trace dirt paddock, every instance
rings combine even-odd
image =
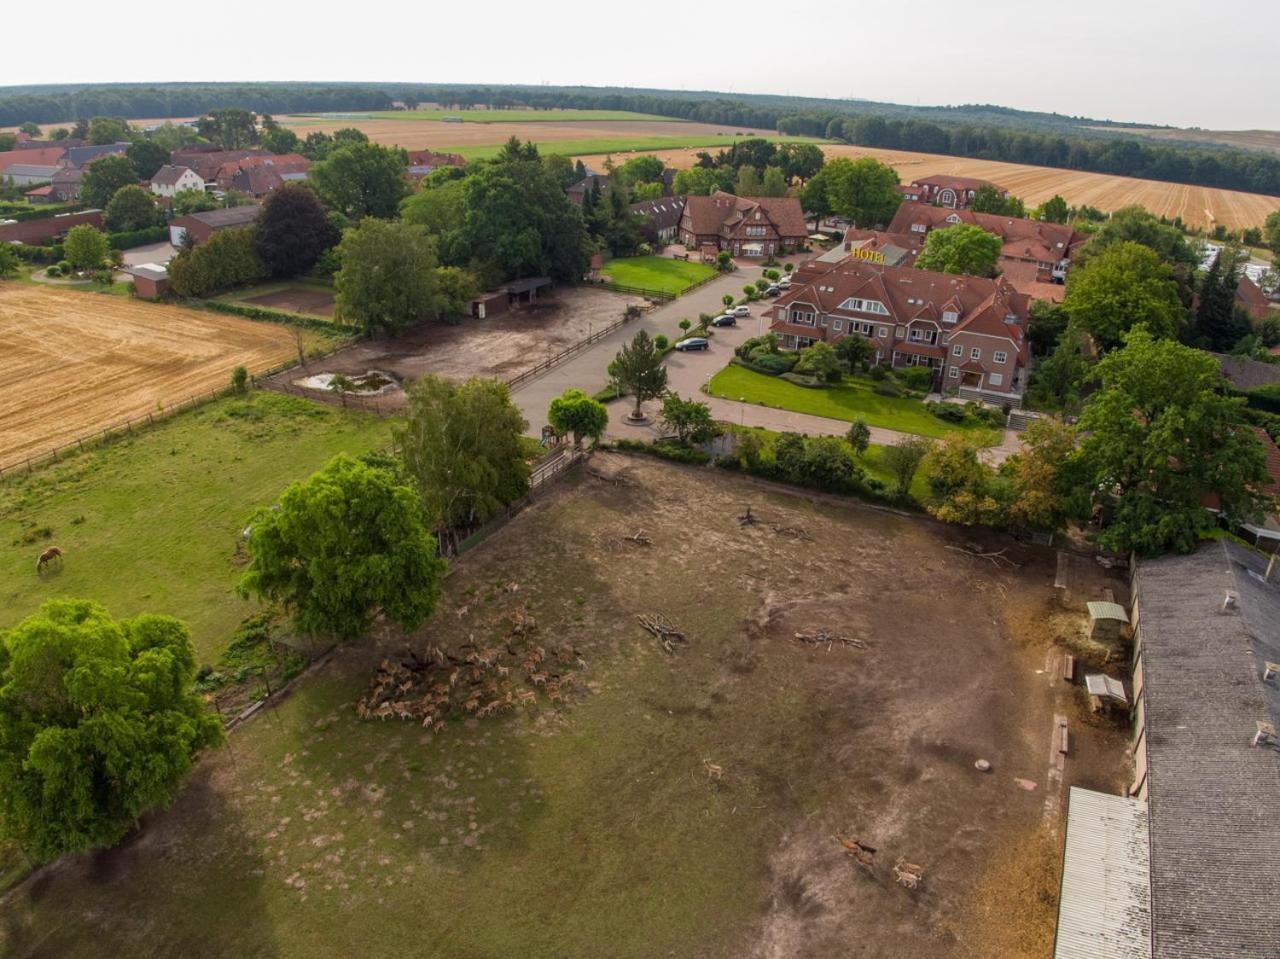
[[[374,369],[391,373],[405,383],[429,373],[461,381],[472,376],[509,378],[622,318],[626,305],[644,301],[598,288],[559,288],[538,301],[483,320],[469,318],[455,326],[435,322],[393,337],[362,341],[309,366],[307,373],[331,372],[352,375]],[[395,409],[405,405],[404,390],[396,390],[379,398],[380,404]],[[304,373],[298,369],[280,374],[269,383],[294,384]],[[332,400],[330,396],[318,395],[320,399]]]
[[[137,840],[111,853],[66,860],[9,897],[0,929],[12,957],[152,954],[160,934],[170,955],[303,957],[390,953],[409,940],[417,957],[789,958],[1046,957],[1052,937],[1062,788],[1074,782],[1114,789],[1124,758],[1118,733],[1073,722],[1073,749],[1056,775],[1055,716],[1072,697],[1046,666],[1051,649],[1039,624],[1054,604],[1055,553],[867,508],[781,492],[738,476],[612,454],[601,454],[455,564],[433,620],[409,639],[379,627],[376,638],[346,647],[283,702],[233,733],[231,747],[208,759],[174,808],[155,817]],[[577,658],[556,671],[565,701],[553,704],[542,685],[530,686],[529,704],[485,719],[464,714],[430,730],[413,721],[359,721],[354,710],[380,661],[405,662],[436,645],[456,656],[515,643]],[[661,613],[686,638],[668,654],[636,619]],[[977,537],[1017,565],[973,557],[956,548]],[[1082,603],[1105,579],[1085,562],[1074,582]],[[923,879],[913,891],[894,879],[898,861],[917,864]],[[821,629],[837,635],[831,646],[795,638]],[[864,845],[860,864],[837,837]],[[739,524],[747,505],[758,523]]]
[[[60,445],[132,419],[143,419],[162,405],[178,403],[228,383],[232,368],[242,364],[251,371],[269,368],[295,354],[294,333],[285,326],[106,295],[0,281],[0,381],[5,388],[0,395],[0,468],[11,467]]]
[[[289,287],[285,289],[246,298],[239,301],[247,304],[298,313],[331,318],[334,314],[334,297],[332,292],[304,287]]]

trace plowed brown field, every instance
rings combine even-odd
[[[293,331],[284,326],[117,297],[0,282],[0,434],[0,469],[11,467],[58,446],[157,411],[159,405],[172,405],[228,383],[232,368],[242,364],[251,371],[263,370],[291,357],[296,351]]]
[[[1261,225],[1267,214],[1280,208],[1280,197],[1142,179],[1037,166],[826,143],[821,147],[828,157],[843,156],[849,157],[872,156],[894,167],[904,183],[927,175],[947,174],[988,179],[1003,186],[1032,206],[1060,193],[1071,205],[1093,205],[1107,212],[1135,202],[1160,215],[1179,216],[1190,226],[1212,226],[1219,223],[1231,229]],[[658,154],[671,166],[686,168],[694,165],[696,149],[665,151]],[[583,163],[598,168],[604,157],[582,156]]]

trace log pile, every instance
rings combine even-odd
[[[640,625],[658,639],[664,650],[670,654],[674,654],[676,647],[689,644],[685,634],[661,614],[646,615],[642,614],[637,617]]]

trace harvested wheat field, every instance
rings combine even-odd
[[[997,182],[1032,206],[1060,193],[1071,205],[1091,205],[1108,212],[1137,202],[1158,215],[1179,216],[1190,226],[1210,227],[1220,223],[1230,229],[1261,226],[1267,214],[1280,208],[1280,197],[1111,175],[1020,164],[826,143],[821,147],[829,158],[872,156],[894,167],[905,184],[922,176],[946,174],[980,178]],[[695,163],[697,149],[683,149],[658,153],[669,165],[686,169]],[[582,161],[591,167],[603,163],[603,156],[583,156]]]
[[[232,370],[240,364],[252,371],[267,369],[297,354],[294,331],[286,326],[91,293],[8,283],[0,285],[0,386],[0,469],[11,467],[74,440],[134,420],[227,384]],[[309,342],[319,342],[316,334],[308,334]]]

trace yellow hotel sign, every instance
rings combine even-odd
[[[883,253],[875,251],[858,248],[854,248],[850,252],[851,257],[880,265],[884,265],[886,261]]]

